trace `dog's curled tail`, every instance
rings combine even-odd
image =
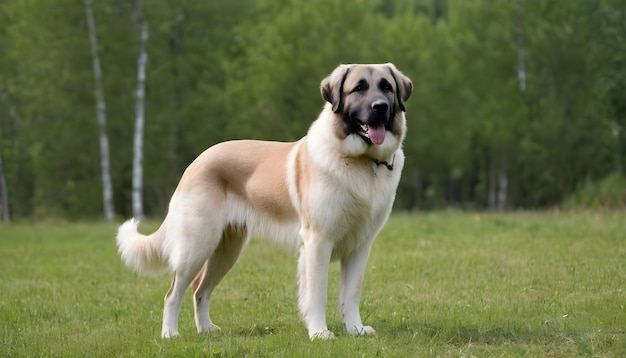
[[[118,230],[116,239],[119,253],[126,266],[141,274],[151,274],[156,275],[169,271],[167,260],[164,256],[163,248],[164,231],[162,227],[154,233],[150,235],[144,235],[138,232],[137,228],[139,221],[133,218],[120,225]]]

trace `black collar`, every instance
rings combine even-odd
[[[372,158],[370,158],[375,165],[378,166],[382,165],[386,167],[389,171],[392,171],[394,167],[395,157],[395,153],[394,156],[392,158],[391,164],[390,164],[386,161],[380,161],[376,159]]]

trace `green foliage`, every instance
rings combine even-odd
[[[393,62],[415,82],[414,94],[407,103],[409,132],[404,146],[408,160],[396,202],[399,208],[459,206],[484,209],[494,186],[493,167],[506,174],[508,207],[547,207],[557,205],[587,182],[595,182],[626,169],[626,60],[624,8],[621,0],[496,1],[476,0],[345,1],[259,0],[226,1],[158,0],[145,3],[145,17],[149,24],[144,162],[144,204],[147,215],[162,215],[184,168],[206,147],[228,139],[251,138],[287,141],[301,138],[323,105],[318,83],[340,62]],[[8,0],[0,4],[0,143],[9,189],[11,211],[18,217],[96,217],[101,209],[96,113],[84,3],[66,0],[52,2]],[[135,2],[115,0],[94,3],[110,139],[112,176],[117,215],[129,216],[135,81],[139,33],[134,24]],[[517,75],[520,50],[526,73],[526,87],[522,90]]]
[[[2,268],[0,311],[0,356],[90,356],[310,356],[616,356],[626,355],[626,334],[623,323],[625,294],[623,288],[626,254],[622,244],[626,238],[626,224],[621,213],[527,213],[482,215],[453,212],[412,215],[394,214],[375,242],[367,268],[361,307],[364,320],[378,330],[372,337],[349,337],[343,332],[339,311],[335,304],[338,294],[338,264],[331,265],[328,316],[329,327],[337,334],[336,340],[310,342],[297,312],[295,279],[296,259],[273,244],[253,239],[238,263],[217,288],[211,303],[214,321],[223,328],[220,332],[197,335],[193,321],[193,307],[189,293],[182,306],[180,321],[181,336],[167,341],[159,338],[163,297],[169,286],[169,277],[140,277],[122,266],[114,244],[115,227],[111,224],[21,223],[0,227],[0,264]],[[159,227],[156,221],[140,228],[146,233]]]
[[[599,181],[589,182],[585,184],[568,197],[564,203],[564,207],[573,209],[584,208],[602,209],[607,210],[626,209],[626,178],[618,174],[613,174]]]
[[[380,14],[375,11],[376,1],[360,1],[341,2],[329,0],[303,2],[283,1],[262,2],[252,19],[236,29],[238,57],[229,61],[226,65],[229,81],[226,91],[229,116],[228,131],[232,137],[259,138],[278,140],[296,140],[302,137],[310,124],[318,115],[323,103],[319,93],[319,82],[340,63],[372,62],[376,56],[375,48],[384,45],[380,36]]]

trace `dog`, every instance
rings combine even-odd
[[[165,297],[162,330],[163,338],[178,336],[178,315],[187,286],[192,288],[197,332],[219,330],[209,316],[210,297],[216,286],[235,263],[250,237],[263,237],[276,240],[298,255],[298,307],[311,340],[334,338],[326,323],[328,272],[331,261],[339,259],[341,272],[339,304],[345,330],[351,335],[375,334],[373,327],[362,324],[359,307],[363,276],[372,244],[391,212],[405,159],[402,144],[406,134],[405,103],[413,89],[412,81],[391,63],[370,65],[356,64],[340,65],[320,83],[321,95],[326,102],[320,115],[311,125],[306,136],[295,143],[243,140],[219,143],[205,150],[187,167],[170,201],[167,215],[158,230],[149,236],[137,232],[138,221],[131,219],[119,226],[116,240],[120,256],[126,265],[140,273],[174,272],[173,281]]]

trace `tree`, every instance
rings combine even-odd
[[[91,119],[94,108],[92,60],[90,55],[87,31],[85,4],[62,0],[51,3],[41,3],[31,0],[20,1],[2,2],[1,6],[6,12],[8,21],[2,23],[7,35],[9,45],[1,56],[11,65],[2,68],[3,72],[1,76],[7,85],[10,96],[9,121],[20,124],[8,133],[7,147],[3,148],[3,161],[7,175],[7,184],[12,203],[11,210],[13,216],[58,217],[102,216],[102,185],[100,179],[98,141],[93,141],[98,135],[98,123]]]
[[[134,143],[133,148],[133,165],[132,196],[133,216],[139,219],[144,217],[143,202],[143,152],[144,130],[144,114],[146,69],[146,65],[148,57],[147,50],[147,42],[149,35],[148,28],[148,24],[144,17],[143,4],[141,0],[137,0],[137,7],[136,19],[140,29],[140,48],[138,56],[136,101]]]
[[[237,50],[241,55],[225,65],[228,78],[225,95],[230,100],[226,103],[229,119],[227,130],[231,138],[242,137],[278,140],[297,140],[305,133],[309,125],[319,113],[323,101],[319,93],[319,82],[340,63],[369,62],[384,62],[387,55],[383,57],[374,49],[381,45],[379,32],[381,16],[376,10],[376,2],[360,0],[349,2],[341,2],[329,0],[296,2],[282,0],[278,1],[263,1],[255,16],[236,29]]]
[[[604,67],[601,62],[594,60],[594,35],[598,29],[591,26],[590,17],[603,2],[591,1],[563,1],[538,2],[524,1],[524,40],[527,80],[526,90],[523,95],[527,110],[524,121],[520,122],[521,134],[518,138],[520,152],[517,161],[518,178],[512,185],[520,195],[519,206],[543,206],[556,204],[582,184],[606,175],[613,170],[615,141],[610,123],[604,117],[596,91],[597,82],[596,76]]]
[[[98,52],[97,34],[95,20],[93,11],[92,0],[85,0],[85,5],[86,13],[93,65],[93,70],[97,113],[97,117],[99,132],[100,158],[103,199],[105,220],[109,221],[113,220],[114,215],[113,190],[110,171],[109,139],[107,134],[106,111],[106,105],[102,88],[102,74]]]
[[[596,73],[595,89],[601,104],[602,113],[605,113],[613,130],[616,143],[615,171],[622,175],[626,175],[626,44],[626,9],[622,0],[610,0],[599,2],[588,0],[590,4],[585,10],[591,16],[592,38],[594,62],[603,64]]]
[[[3,130],[2,125],[4,121],[0,120],[0,216],[4,222],[9,222],[10,220],[9,201],[6,177],[3,161],[2,159],[3,155]],[[8,93],[4,83],[0,81],[0,118],[4,117],[8,115],[5,104],[8,100]],[[5,29],[0,28],[0,49],[6,49],[7,45]],[[0,6],[0,20],[6,21],[3,10]],[[3,60],[0,60],[0,68],[5,68],[6,65]]]
[[[436,0],[389,1],[275,0],[202,1],[184,0],[126,1],[93,2],[20,0],[0,2],[0,152],[12,218],[57,216],[71,218],[102,216],[103,205],[124,216],[162,215],[184,169],[203,149],[221,141],[240,138],[299,140],[323,105],[318,82],[341,62],[393,62],[415,82],[412,98],[407,103],[408,134],[404,146],[406,162],[395,208],[435,208],[451,205],[473,208],[547,207],[557,204],[581,186],[626,169],[626,61],[623,0],[538,1]],[[84,35],[93,16],[99,21],[97,34],[93,23],[93,37]],[[108,171],[103,164],[103,147],[108,147]],[[108,135],[106,146],[92,139]],[[105,193],[107,170],[112,191]],[[95,101],[97,119],[92,120]]]

